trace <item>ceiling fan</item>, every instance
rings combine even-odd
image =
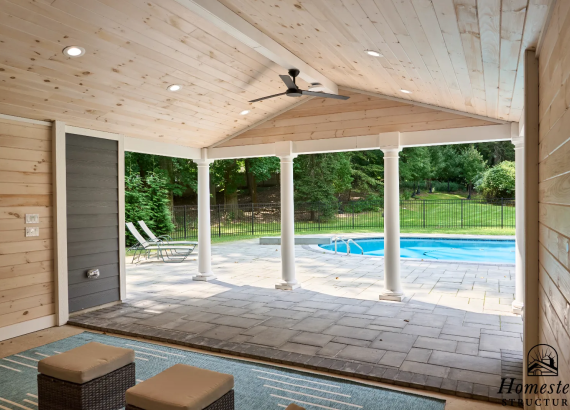
[[[301,72],[297,69],[290,69],[288,72],[289,75],[280,75],[280,77],[287,87],[288,88],[286,92],[281,93],[268,96],[249,101],[251,103],[260,101],[279,96],[286,95],[290,97],[299,97],[303,95],[313,96],[327,98],[332,98],[336,99],[345,100],[349,99],[351,97],[334,94],[330,94],[316,91],[303,90],[299,89],[296,83],[295,79]]]

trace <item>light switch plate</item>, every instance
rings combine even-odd
[[[39,227],[26,227],[26,237],[30,237],[39,236]]]
[[[35,224],[39,223],[39,214],[26,214],[25,216],[26,224]]]

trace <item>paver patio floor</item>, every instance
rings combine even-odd
[[[217,280],[210,282],[194,282],[191,277],[197,273],[197,261],[193,259],[180,264],[148,262],[137,265],[127,264],[127,303],[72,317],[72,324],[136,335],[245,356],[292,364],[365,378],[429,389],[475,398],[497,400],[502,377],[522,378],[522,319],[510,312],[514,289],[514,266],[413,261],[401,260],[401,275],[406,295],[404,302],[379,301],[378,296],[383,288],[383,258],[369,258],[326,254],[307,247],[296,246],[297,276],[303,288],[292,291],[275,290],[274,286],[280,278],[280,255],[278,246],[261,246],[253,240],[213,245],[213,267]]]

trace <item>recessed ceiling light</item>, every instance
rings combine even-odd
[[[411,91],[403,89],[399,90],[403,93],[409,94],[413,93]]]
[[[247,110],[242,110],[244,111],[240,112],[240,115],[245,115],[249,113],[251,111]]]
[[[366,53],[371,56],[377,57],[381,57],[384,56],[380,53],[376,51],[372,50],[365,50]]]
[[[85,50],[83,47],[75,46],[69,46],[65,48],[64,48],[63,52],[65,56],[72,57],[79,57],[85,54]]]
[[[174,85],[169,85],[167,88],[167,90],[174,92],[179,91],[182,87],[181,85],[173,84]]]

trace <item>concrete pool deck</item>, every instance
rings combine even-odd
[[[503,377],[522,378],[522,318],[511,313],[514,288],[514,267],[509,266],[401,260],[401,273],[406,295],[403,302],[378,301],[378,296],[383,288],[383,258],[333,255],[295,247],[297,272],[302,288],[292,291],[275,290],[274,285],[280,278],[279,246],[257,245],[257,239],[213,245],[213,269],[218,279],[211,282],[195,282],[191,277],[198,272],[196,259],[179,264],[149,262],[127,266],[127,299],[125,303],[72,317],[70,324],[154,339],[280,363],[287,363],[325,371],[485,400],[499,401],[503,396],[497,393]],[[351,237],[381,236],[356,234]]]

